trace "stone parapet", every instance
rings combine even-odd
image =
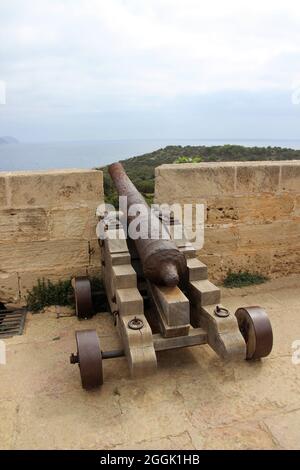
[[[101,171],[72,169],[66,170],[15,172],[0,172],[0,301],[11,301],[16,302],[25,299],[28,290],[41,278],[53,280],[67,279],[74,275],[80,275],[94,273],[100,273],[99,266],[99,249],[95,241],[95,233],[97,221],[95,214],[96,208],[104,200],[103,187],[103,175]]]
[[[162,165],[156,169],[155,188],[155,202],[168,204],[203,203],[205,207],[205,221],[204,246],[198,253],[201,260],[208,265],[210,277],[215,280],[222,280],[228,271],[247,270],[264,274],[272,277],[300,272],[300,161],[268,161],[266,162],[222,162],[190,164],[174,164]]]

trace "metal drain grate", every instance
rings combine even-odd
[[[19,309],[17,310],[0,310],[0,338],[6,338],[11,337],[17,335],[21,335],[23,332],[25,322],[26,314],[26,309]]]

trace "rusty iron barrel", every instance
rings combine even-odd
[[[187,274],[187,266],[184,254],[178,250],[167,229],[149,207],[145,200],[128,177],[121,163],[115,163],[109,166],[109,173],[120,196],[127,196],[127,215],[129,223],[138,217],[140,229],[140,235],[136,238],[132,238],[141,261],[144,275],[147,279],[156,284],[168,286],[175,286],[181,281],[185,281]],[[135,212],[130,211],[133,205],[140,205],[143,209],[139,214],[131,215]],[[128,235],[130,238],[130,230]]]

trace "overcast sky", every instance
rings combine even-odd
[[[300,2],[292,0],[268,1],[192,0],[0,0],[0,80],[6,84],[6,104],[0,104],[0,135],[12,135],[24,141],[95,139],[170,138],[300,138]]]

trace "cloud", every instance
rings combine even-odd
[[[287,92],[300,78],[300,3],[293,0],[254,1],[249,2],[213,0],[208,2],[196,0],[150,0],[143,2],[136,0],[39,0],[12,0],[0,4],[0,79],[7,83],[7,98],[6,113],[10,116],[24,116],[26,112],[35,118],[45,119],[58,113],[89,113],[134,112],[165,109],[171,104],[184,98],[236,91],[251,93],[270,92]]]

